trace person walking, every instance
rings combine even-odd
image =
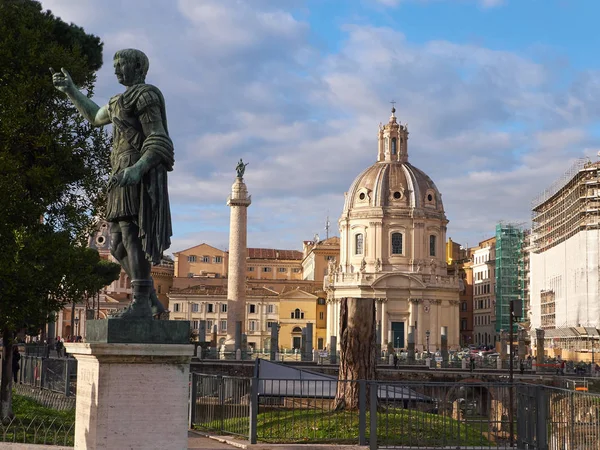
[[[55,345],[55,349],[57,353],[57,357],[60,358],[62,357],[64,346],[63,342],[62,342],[60,337],[57,337],[57,339]]]
[[[18,383],[18,373],[20,369],[20,362],[21,356],[17,345],[14,345],[13,347],[12,366],[12,370],[14,383]]]

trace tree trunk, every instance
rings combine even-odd
[[[11,418],[13,417],[12,404],[12,381],[13,377],[12,370],[12,357],[13,353],[12,349],[13,343],[13,337],[14,333],[8,329],[4,329],[2,333],[3,344],[2,349],[1,376],[0,385],[0,419]]]
[[[370,298],[342,298],[340,302],[340,361],[338,381],[335,403],[336,409],[358,409],[359,403],[359,387],[358,380],[374,380],[376,376],[376,345],[375,300]]]

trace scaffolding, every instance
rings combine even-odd
[[[523,224],[519,224],[499,222],[496,227],[496,266],[495,271],[496,293],[496,332],[498,333],[502,330],[508,331],[510,326],[510,302],[516,300],[523,300],[525,296],[524,254],[523,250],[524,238]],[[515,311],[515,315],[523,318],[523,311]],[[516,322],[513,329],[516,333]]]
[[[533,200],[532,205],[532,251],[536,253],[543,252],[565,241],[580,231],[587,229],[598,229],[600,213],[600,162],[592,162],[586,159],[580,159],[558,180],[548,189]]]

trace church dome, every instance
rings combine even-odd
[[[353,182],[347,194],[344,206],[344,212],[352,209],[374,207],[423,208],[443,212],[443,206],[440,193],[432,180],[424,172],[407,162],[387,161],[382,161],[376,163],[362,172]]]
[[[435,184],[428,175],[408,162],[408,130],[406,125],[397,123],[394,108],[388,124],[379,127],[378,146],[378,158],[377,162],[363,171],[354,181],[346,194],[344,206],[344,213],[365,208],[408,209],[421,209],[439,214],[444,212],[441,196]]]

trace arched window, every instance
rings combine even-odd
[[[429,238],[429,255],[432,256],[436,256],[436,236],[434,235],[430,235]]]
[[[392,155],[396,155],[397,153],[397,141],[395,137],[393,139],[392,137],[391,153]]]
[[[364,246],[364,238],[363,234],[359,234],[355,235],[355,255],[359,255],[363,254]]]
[[[398,255],[403,253],[403,237],[402,233],[393,233],[391,236],[391,254],[394,255]]]
[[[302,329],[299,327],[294,327],[292,331],[292,333],[302,333]]]

